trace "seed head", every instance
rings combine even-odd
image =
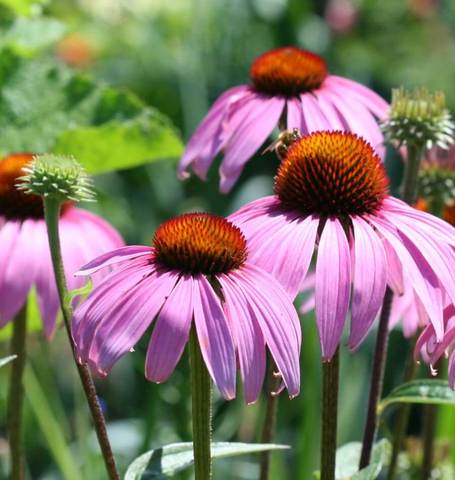
[[[67,201],[94,201],[94,196],[91,179],[87,174],[82,166],[72,157],[49,154],[34,156],[31,163],[23,168],[24,176],[18,178],[18,182],[16,188],[23,191],[28,194],[33,194],[48,198],[52,197],[62,202]]]

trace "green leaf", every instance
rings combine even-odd
[[[10,55],[0,59],[0,154],[22,151],[41,153],[49,152],[72,155],[93,174],[131,167],[155,160],[180,156],[182,149],[181,140],[169,121],[157,111],[145,105],[132,93],[115,89],[76,73],[51,59],[26,60]]]
[[[381,472],[383,466],[387,465],[390,459],[391,451],[391,446],[389,440],[383,439],[375,444],[371,458],[370,465],[358,472],[362,445],[360,442],[351,442],[337,449],[336,465],[335,480],[373,480],[377,478]]]
[[[425,379],[421,380],[415,380],[401,385],[396,388],[386,397],[382,400],[378,406],[378,414],[381,414],[387,406],[396,403],[409,403],[432,404],[455,404],[455,392],[449,386],[447,381],[434,379]]]
[[[191,442],[170,444],[158,449],[152,450],[138,457],[130,464],[125,475],[125,480],[154,479],[163,479],[173,475],[189,467],[193,464],[193,446]],[[285,445],[269,444],[251,444],[243,443],[213,442],[211,445],[212,458],[221,458],[273,450],[287,449],[289,447]]]
[[[18,15],[31,15],[36,13],[40,11],[42,5],[46,4],[50,0],[0,0],[0,4],[8,8],[14,13]]]
[[[14,20],[11,24],[0,29],[0,49],[9,48],[20,54],[28,54],[50,46],[62,38],[66,29],[63,23],[55,19],[47,17],[36,17],[32,18],[20,17]]]
[[[18,356],[16,355],[11,355],[0,359],[0,367],[2,367],[7,364],[13,360]]]

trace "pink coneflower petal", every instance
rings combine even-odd
[[[315,99],[311,93],[305,93],[300,96],[306,129],[305,133],[310,133],[321,130],[326,130],[331,128],[331,126],[319,107]]]
[[[370,225],[359,217],[353,217],[352,222],[354,233],[354,262],[353,287],[351,311],[351,326],[349,342],[349,347],[352,351],[357,348],[368,332],[382,304],[386,287],[387,276],[386,271],[386,257],[380,240]]]
[[[448,381],[450,386],[454,391],[455,389],[455,350],[454,350],[449,357],[448,372]]]
[[[373,91],[358,83],[347,78],[331,75],[325,81],[325,85],[326,85],[333,89],[340,89],[341,94],[345,96],[354,98],[357,101],[361,103],[377,117],[382,120],[387,114],[390,107],[387,102]]]
[[[289,302],[289,298],[285,291],[277,284],[271,289],[273,277],[253,265],[249,264],[231,274],[235,277],[238,284],[246,296],[249,291],[255,295],[249,295],[251,308],[264,336],[269,349],[291,397],[298,395],[300,386],[299,356],[301,341],[301,334],[299,320],[295,310]]]
[[[368,219],[389,242],[395,250],[401,262],[404,273],[410,280],[413,288],[420,299],[432,322],[436,329],[438,339],[442,338],[444,328],[442,316],[443,306],[441,289],[438,280],[427,263],[411,243],[404,238],[400,237],[394,226],[389,224],[386,220],[378,218],[372,218]],[[403,242],[407,243],[406,248]]]
[[[236,363],[234,346],[233,341],[227,321],[218,298],[212,287],[206,278],[202,275],[195,277],[194,319],[201,352],[210,375],[220,391],[226,399],[232,399],[235,397],[236,387],[235,382],[236,378]]]
[[[244,385],[245,399],[248,405],[255,402],[260,394],[264,379],[266,366],[265,341],[261,330],[253,314],[252,310],[241,289],[230,279],[229,275],[221,275],[219,279],[222,289],[225,302],[224,306],[227,318],[231,327],[235,344],[237,348],[242,381]]]
[[[3,280],[3,275],[11,257],[11,253],[15,246],[18,237],[20,232],[20,221],[8,221],[1,227],[0,232],[0,247],[2,254],[0,257],[0,287]]]
[[[185,275],[181,277],[166,301],[158,316],[147,351],[145,375],[148,380],[158,383],[166,381],[172,372],[180,359],[188,340],[193,316],[193,279],[191,275]]]
[[[107,320],[98,326],[95,332],[88,356],[88,362],[95,365],[100,375],[105,375],[118,359],[133,348],[153,321],[171,292],[178,278],[177,274],[173,272],[154,272],[125,293],[109,312]],[[152,297],[148,292],[153,290],[154,293]]]
[[[254,102],[254,111],[249,117],[241,129],[237,129],[230,138],[224,147],[225,155],[220,167],[220,189],[223,193],[229,191],[240,175],[246,162],[259,148],[263,144],[277,124],[285,104],[285,99],[277,97],[272,97],[265,99],[259,96]]]
[[[296,128],[302,133],[306,131],[306,129],[303,118],[303,114],[302,107],[301,103],[299,99],[294,97],[290,97],[292,98],[287,99],[286,103],[287,109],[287,121],[286,128],[289,130]]]
[[[199,175],[205,177],[211,162],[221,148],[220,138],[223,119],[230,105],[249,93],[248,86],[242,85],[226,90],[216,101],[207,115],[193,134],[187,145],[184,155],[178,167],[178,173],[181,178],[185,178],[189,175],[187,171],[188,167],[194,162]]]
[[[329,129],[332,130],[344,130],[345,126],[341,120],[340,115],[338,111],[331,101],[326,98],[323,91],[317,91],[313,94],[315,94],[319,108],[325,117],[327,121],[330,126]]]
[[[402,295],[404,291],[403,271],[401,263],[395,251],[386,238],[383,242],[384,250],[386,254],[387,262],[388,267],[387,270],[388,277],[387,282],[396,295]]]
[[[316,272],[315,307],[318,327],[320,335],[322,358],[329,361],[335,353],[340,341],[349,305],[351,275],[350,268],[351,263],[348,240],[342,226],[336,218],[328,218],[323,229],[319,243]]]
[[[283,286],[292,299],[298,294],[302,287],[302,281],[305,277],[310,265],[315,244],[316,237],[319,224],[319,218],[308,217],[302,220],[296,220],[292,222],[281,224],[277,222],[278,228],[276,230],[268,229],[268,235],[266,239],[261,239],[252,252],[251,261],[273,275]]]
[[[73,337],[78,346],[78,350],[82,359],[86,359],[93,340],[94,334],[97,328],[105,322],[110,322],[104,315],[112,310],[120,299],[127,294],[129,290],[139,283],[143,278],[151,273],[150,264],[142,259],[136,259],[123,266],[123,265],[105,277],[103,281],[98,284],[97,288],[93,290],[81,306],[76,309],[73,319],[72,328]],[[115,295],[111,294],[115,291]]]
[[[151,247],[143,246],[127,246],[116,249],[105,254],[101,255],[82,267],[75,275],[82,276],[87,276],[92,274],[103,268],[132,259],[137,257],[151,255],[153,251]]]
[[[9,253],[8,261],[4,266],[0,286],[0,322],[5,323],[17,314],[26,301],[28,293],[35,280],[38,263],[40,259],[35,250],[32,239],[36,236],[36,226],[37,222],[34,220],[25,220],[21,225],[19,230],[15,236],[15,242]],[[11,235],[15,235],[12,230]]]

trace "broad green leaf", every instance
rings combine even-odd
[[[135,166],[158,159],[178,157],[183,149],[178,135],[168,120],[157,111],[144,105],[135,95],[96,82],[72,71],[54,60],[41,58],[27,61],[10,54],[0,60],[0,154],[22,151],[41,153],[50,152],[74,155],[91,173],[105,172]]]
[[[16,355],[11,355],[0,359],[0,367],[2,367],[7,364],[13,360],[18,356]]]
[[[170,444],[158,449],[152,450],[138,457],[130,464],[125,475],[125,480],[156,479],[162,479],[170,477],[183,470],[189,467],[193,464],[193,446],[191,442]],[[269,444],[251,444],[243,443],[213,442],[211,446],[212,459],[221,458],[273,450],[287,449],[289,447],[285,445]]]
[[[336,466],[336,470],[335,474],[336,480],[375,480],[379,475],[384,465],[387,465],[390,459],[391,449],[391,445],[387,440],[383,439],[375,444],[372,454],[370,465],[358,472],[358,467],[360,459],[362,444],[359,442],[351,442],[337,449]]]
[[[424,379],[422,380],[415,380],[401,385],[396,388],[386,397],[382,400],[378,406],[378,413],[381,414],[387,406],[396,403],[410,403],[433,404],[450,404],[455,405],[455,392],[449,388],[448,381],[433,379]]]
[[[21,54],[27,54],[50,46],[62,38],[66,30],[64,24],[55,19],[47,17],[38,17],[32,18],[22,17],[18,17],[10,24],[0,29],[0,49],[9,48]]]

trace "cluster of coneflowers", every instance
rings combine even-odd
[[[275,178],[274,194],[249,203],[225,219],[208,213],[187,213],[167,221],[156,230],[151,246],[124,246],[120,235],[101,218],[73,206],[76,201],[86,198],[89,186],[71,161],[14,153],[0,162],[0,209],[3,220],[0,232],[0,325],[21,317],[30,288],[35,287],[47,337],[52,337],[60,301],[65,302],[65,278],[71,290],[80,287],[88,275],[93,279],[93,290],[71,313],[71,305],[62,305],[70,340],[93,415],[110,478],[118,478],[102,422],[102,415],[93,396],[93,383],[85,365],[103,377],[153,327],[146,358],[145,377],[160,384],[170,377],[189,342],[193,392],[194,457],[197,480],[210,478],[210,422],[210,397],[207,390],[211,378],[227,401],[236,397],[236,376],[239,369],[247,404],[256,402],[262,390],[269,351],[275,387],[270,402],[286,387],[290,397],[300,394],[299,356],[302,340],[300,321],[293,303],[298,293],[308,287],[315,291],[304,309],[314,308],[319,334],[324,377],[322,425],[321,480],[334,479],[336,436],[336,396],[338,385],[338,354],[346,319],[350,316],[349,348],[354,351],[366,336],[380,313],[385,330],[401,319],[408,337],[425,326],[415,348],[430,365],[453,346],[455,337],[455,236],[453,208],[455,194],[443,206],[445,221],[412,206],[418,181],[428,190],[444,168],[434,159],[424,167],[419,181],[419,159],[433,144],[443,148],[452,144],[453,126],[440,97],[398,91],[389,113],[389,105],[373,91],[353,81],[329,74],[323,58],[298,48],[280,48],[263,54],[251,65],[251,83],[227,90],[215,103],[190,140],[179,166],[179,176],[187,177],[189,168],[204,179],[217,154],[222,153],[220,191],[228,192],[240,176],[245,163],[259,150],[275,128],[282,130],[276,149],[281,162]],[[383,159],[385,153],[384,135],[404,153],[407,166],[403,201],[391,196]],[[451,355],[448,379],[453,388],[455,381],[455,355]],[[365,440],[362,466],[368,465],[371,448]],[[267,478],[267,461],[265,457],[260,478]],[[65,275],[58,268],[62,256]],[[365,435],[375,436],[374,428]]]

